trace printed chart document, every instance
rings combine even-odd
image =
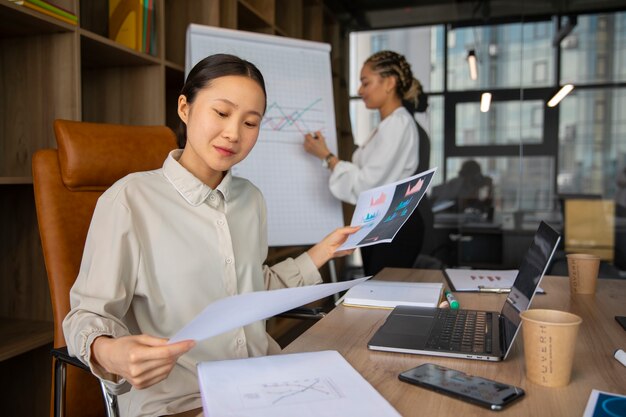
[[[405,305],[423,307],[437,307],[442,295],[443,287],[443,283],[427,283],[368,280],[357,285],[349,289],[345,295],[342,303],[347,306],[389,308],[393,308],[399,305]]]
[[[508,293],[513,285],[518,274],[518,269],[508,270],[486,270],[464,269],[453,269],[449,268],[444,270],[451,285],[453,291],[468,292],[480,292],[503,293]],[[544,290],[538,287],[536,293],[544,293]]]
[[[371,245],[391,242],[397,233],[414,211],[431,183],[437,168],[433,168],[406,179],[389,184],[363,191],[359,196],[351,222],[351,226],[361,226],[360,230],[350,236],[347,241],[337,250],[342,250]]]
[[[203,340],[256,321],[265,319],[289,310],[348,289],[369,278],[365,277],[351,281],[306,286],[265,291],[251,292],[224,298],[210,304],[184,327],[169,339],[169,344],[184,340]]]
[[[353,416],[366,417],[400,417],[399,413],[336,351],[323,351],[269,356],[225,361],[203,362],[198,365],[198,376],[205,416],[274,417],[314,416],[319,417]]]
[[[591,393],[583,415],[583,417],[603,417],[626,416],[626,396],[614,393],[605,392],[593,389]]]

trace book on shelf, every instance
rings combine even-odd
[[[143,4],[142,0],[109,0],[109,38],[129,48],[141,51],[141,44],[143,21]]]
[[[443,287],[443,283],[404,282],[375,280],[368,280],[349,289],[344,296],[343,300],[343,304],[347,306],[383,308],[393,308],[399,305],[404,305],[424,307],[437,307],[442,297]]]
[[[156,56],[155,27],[155,17],[154,0],[144,0],[144,27],[142,39],[142,52],[147,53],[151,55]]]
[[[155,13],[154,0],[109,0],[109,38],[134,50],[145,53],[156,55],[155,28]]]
[[[53,17],[66,23],[77,26],[78,22],[78,19],[76,15],[71,12],[61,8],[47,1],[39,0],[20,0],[16,1],[12,1],[15,3],[49,16]]]

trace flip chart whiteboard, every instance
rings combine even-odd
[[[319,159],[306,153],[303,147],[304,133],[321,130],[326,138],[331,152],[337,154],[337,148],[329,44],[192,24],[187,31],[186,62],[186,74],[198,62],[207,56],[217,53],[229,53],[250,61],[258,67],[264,76],[267,90],[267,106],[257,143],[247,158],[232,169],[233,175],[247,178],[263,192],[267,203],[269,246],[306,245],[316,243],[335,228],[343,225],[341,202],[332,196],[328,187],[329,171],[322,168]]]

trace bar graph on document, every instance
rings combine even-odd
[[[331,195],[328,186],[329,171],[322,168],[320,160],[306,153],[303,147],[304,135],[309,132],[322,131],[332,152],[337,154],[337,145],[330,59],[330,47],[326,44],[260,34],[256,34],[192,25],[188,33],[188,42],[191,46],[188,66],[213,53],[231,53],[254,63],[264,75],[267,94],[267,105],[257,143],[247,158],[232,169],[233,174],[251,180],[263,193],[267,203],[268,223],[268,237],[270,246],[304,245],[316,243],[335,228],[343,225],[342,204]]]

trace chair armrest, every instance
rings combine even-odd
[[[278,317],[286,318],[303,319],[307,319],[318,320],[326,316],[326,314],[321,307],[298,307],[279,314]]]
[[[66,377],[65,364],[70,364],[86,371],[91,372],[88,366],[75,357],[69,355],[67,347],[52,348],[51,353],[57,362],[54,369],[54,399],[53,408],[55,417],[63,417],[65,412],[65,391]],[[100,387],[103,395],[106,417],[120,417],[117,400],[117,396],[108,392],[107,388],[104,382],[100,380]]]
[[[82,362],[78,358],[71,356],[68,352],[67,347],[62,347],[58,348],[53,348],[51,351],[52,356],[57,360],[61,361],[68,364],[73,365],[84,370],[91,372],[89,367]]]

